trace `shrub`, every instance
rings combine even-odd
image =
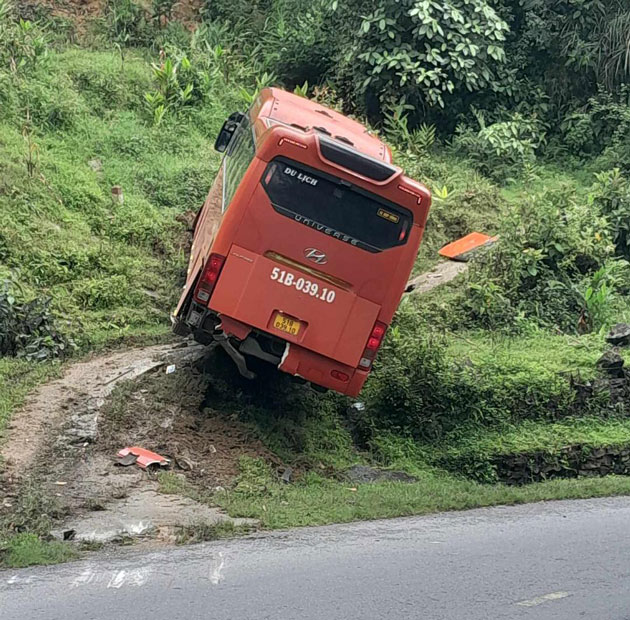
[[[457,152],[469,158],[475,167],[492,178],[499,179],[503,178],[515,170],[518,174],[523,167],[534,162],[536,158],[535,153],[545,139],[545,133],[542,125],[536,118],[525,118],[515,112],[509,120],[487,124],[482,113],[475,110],[475,114],[480,128],[476,130],[468,126],[458,126],[451,147]]]
[[[150,44],[152,33],[152,27],[145,10],[142,6],[133,0],[108,0],[106,11],[106,29],[109,39],[120,46],[141,46]]]
[[[564,143],[571,153],[583,156],[587,155],[598,156],[597,165],[600,169],[617,167],[630,172],[630,85],[623,85],[615,92],[607,92],[602,89],[594,96],[589,99],[587,105],[566,115],[560,126],[560,134]]]
[[[21,292],[16,279],[2,281],[0,287],[0,355],[27,358],[25,359],[42,360],[62,357],[68,353],[74,345],[57,327],[57,322],[50,310],[50,298],[36,298],[29,301],[25,301],[19,298]]]
[[[589,195],[589,205],[597,208],[607,219],[611,228],[611,232],[618,256],[630,260],[630,180],[624,177],[618,168],[599,173]]]
[[[24,75],[31,69],[41,63],[42,59],[46,57],[48,53],[46,34],[32,22],[22,19],[16,20],[10,3],[6,0],[0,0],[0,67],[9,69],[10,73]]]
[[[496,84],[496,70],[505,60],[503,44],[508,27],[486,0],[444,0],[427,2],[388,0],[378,6],[362,1],[351,2],[338,9],[343,18],[351,22],[361,15],[358,32],[352,33],[353,39],[344,45],[345,65],[350,67],[354,89],[358,92],[368,92],[382,103],[402,100],[419,110],[427,106],[444,106],[448,95],[494,88]]]
[[[436,333],[421,319],[417,308],[410,302],[403,301],[364,391],[365,409],[357,423],[368,437],[384,431],[408,435],[427,441],[436,441],[448,434],[466,433],[466,429],[501,425],[525,419],[559,419],[573,414],[576,409],[576,395],[567,377],[561,373],[556,363],[543,364],[538,357],[529,359],[526,345],[520,349],[508,339],[502,347],[494,347],[473,359],[451,352],[449,343],[445,337]]]
[[[573,331],[578,328],[584,305],[584,299],[575,294],[576,288],[585,292],[594,273],[604,266],[614,250],[606,219],[584,207],[584,201],[561,185],[552,190],[547,189],[523,199],[506,216],[501,226],[500,241],[475,261],[470,272],[466,294],[465,308],[474,324],[492,328],[515,324],[519,318],[532,318],[541,323]]]

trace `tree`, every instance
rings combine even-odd
[[[497,88],[497,68],[506,61],[503,43],[509,27],[486,0],[385,0],[379,7],[362,15],[358,29],[346,55],[346,63],[354,67],[355,85],[363,92],[377,93],[381,104],[404,102],[415,107],[434,106],[444,107],[448,95]]]

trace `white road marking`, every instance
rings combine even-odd
[[[128,586],[140,587],[145,585],[151,573],[151,569],[147,567],[130,570],[121,570],[113,572],[107,585],[107,588],[113,588],[118,589],[125,585]]]
[[[225,562],[224,557],[222,552],[219,552],[218,555],[220,562],[213,562],[213,567],[212,565],[209,577],[210,581],[213,585],[217,585],[224,580],[224,576],[222,572]]]
[[[18,575],[13,575],[5,582],[9,585],[18,585],[27,584],[31,583],[32,579],[31,577],[22,577]]]
[[[531,607],[536,606],[549,601],[557,600],[565,598],[571,595],[569,592],[557,591],[559,592],[554,592],[537,597],[533,599],[521,601],[516,603],[516,605],[527,607]]]
[[[71,587],[75,588],[83,585],[87,585],[93,581],[96,576],[96,572],[90,568],[86,568],[83,572],[74,579],[71,585]]]
[[[108,582],[107,588],[114,588],[119,589],[125,583],[126,577],[126,570],[121,570],[114,573],[110,579],[109,584]]]

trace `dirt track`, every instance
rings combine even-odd
[[[35,463],[39,453],[56,433],[69,415],[96,405],[108,396],[117,384],[122,380],[132,379],[151,369],[164,364],[162,357],[173,349],[170,344],[149,347],[123,350],[76,363],[68,367],[63,377],[40,387],[31,394],[23,407],[13,417],[8,427],[8,438],[0,448],[0,456],[4,465],[4,477],[10,484],[27,474]]]

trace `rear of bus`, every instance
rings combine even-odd
[[[354,396],[358,394],[365,381],[405,287],[419,247],[431,199],[425,187],[403,176],[401,171],[387,162],[374,159],[319,131],[303,131],[261,119],[245,117],[238,128],[226,155],[223,171],[224,213],[194,288],[191,310],[196,331],[219,333],[238,355],[258,357],[276,365],[279,369],[318,386]]]

